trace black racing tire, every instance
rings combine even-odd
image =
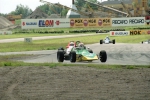
[[[76,62],[76,52],[75,51],[71,51],[70,54],[70,62],[73,62],[71,63]]]
[[[57,53],[57,58],[58,62],[63,62],[64,60],[64,51],[62,50],[58,50]]]
[[[93,50],[89,49],[88,48],[89,53],[93,53]]]
[[[103,40],[100,40],[100,44],[103,44]]]
[[[113,38],[112,43],[115,44],[115,39],[114,40]]]
[[[100,61],[102,62],[106,62],[107,60],[107,54],[105,50],[101,50],[103,51],[100,51],[99,56]]]

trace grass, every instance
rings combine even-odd
[[[84,42],[86,44],[99,43],[100,38],[101,39],[103,39],[108,35],[104,34],[102,35],[96,34],[95,35],[89,36],[76,37],[68,38],[52,39],[42,40],[38,40],[32,41],[32,43],[17,42],[13,43],[1,43],[0,46],[0,52],[13,52],[28,51],[45,50],[55,50],[59,48],[60,47],[65,47],[69,41],[79,41],[77,40]],[[135,35],[133,36],[121,36],[111,37],[111,39],[116,39],[116,43],[140,43],[141,41],[149,39],[150,37],[149,35]]]
[[[77,66],[88,67],[99,69],[131,69],[146,68],[150,68],[150,65],[144,65],[146,66],[142,65],[143,66],[139,65],[123,65],[125,66],[119,65],[107,65],[93,64],[72,64],[58,63],[26,63],[19,61],[0,61],[0,67],[14,67],[29,66],[37,67],[42,66],[46,66],[51,68],[63,66],[67,67],[71,67],[75,66],[73,67]]]
[[[18,34],[6,35],[0,35],[0,39],[7,39],[20,38],[31,37],[35,37],[48,36],[54,36],[67,35],[73,35],[76,33],[69,33],[71,34],[63,33],[64,34],[57,33],[53,34],[51,33],[47,34],[43,34],[35,33],[37,34],[33,33],[16,33]]]

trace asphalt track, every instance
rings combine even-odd
[[[123,43],[109,44],[103,44],[95,43],[97,44],[86,45],[86,46],[91,48],[92,49],[94,53],[98,54],[101,50],[105,50],[107,53],[107,62],[105,63],[100,62],[99,60],[95,60],[95,61],[89,63],[96,64],[102,64],[125,65],[150,65],[150,45],[148,44],[127,44]],[[57,50],[45,50],[43,51],[36,51],[18,52],[14,52],[0,53],[0,55],[17,54],[37,54],[40,56],[36,57],[33,57],[26,59],[19,60],[22,61],[32,63],[46,63],[57,62],[56,54]],[[86,64],[90,62],[88,62],[77,62],[75,63]],[[62,63],[70,63],[69,61],[65,61]]]

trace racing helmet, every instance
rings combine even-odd
[[[84,43],[79,43],[79,47],[84,47]]]

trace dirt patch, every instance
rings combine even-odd
[[[109,69],[99,69],[83,67],[57,67],[53,68],[47,67],[29,67],[25,66],[27,67],[1,67],[0,70],[0,100],[149,100],[150,98],[150,69],[146,68],[128,70],[130,69],[119,69],[115,70]]]

